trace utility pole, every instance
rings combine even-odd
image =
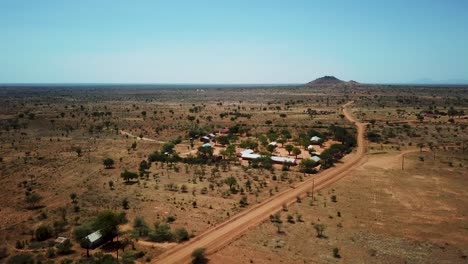
[[[402,158],[402,170],[404,170],[404,157],[405,157],[403,153]]]

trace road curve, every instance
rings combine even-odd
[[[303,182],[297,184],[294,188],[288,189],[236,215],[224,222],[214,227],[209,229],[187,242],[178,245],[168,250],[156,258],[152,260],[152,263],[189,263],[191,259],[191,253],[198,248],[206,248],[208,255],[213,253],[221,249],[243,234],[250,229],[258,225],[270,217],[269,216],[281,210],[283,204],[291,204],[295,202],[297,196],[302,196],[313,188],[317,191],[333,183],[347,175],[350,171],[364,162],[366,149],[364,137],[366,125],[355,120],[348,107],[354,102],[349,102],[343,106],[343,113],[347,119],[353,123],[357,129],[357,150],[346,156],[344,162],[307,179]]]

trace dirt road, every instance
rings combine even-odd
[[[133,138],[138,139],[136,140],[141,140],[151,142],[163,144],[167,142],[161,141],[160,141],[144,137],[142,138],[138,136],[136,136],[128,132],[121,130],[120,129],[120,133],[123,135],[126,135]]]
[[[339,164],[332,168],[322,172],[317,175],[306,180],[290,189],[284,191],[234,216],[230,219],[200,234],[192,240],[174,247],[165,252],[157,258],[152,261],[152,263],[186,263],[190,262],[192,252],[198,248],[206,248],[207,255],[213,253],[227,245],[235,239],[267,219],[270,215],[275,213],[281,209],[283,204],[289,205],[296,201],[296,196],[302,196],[308,191],[312,190],[317,191],[329,185],[347,175],[349,171],[360,165],[365,159],[365,151],[366,149],[364,137],[365,129],[365,124],[357,122],[352,115],[348,107],[353,102],[350,102],[343,106],[343,113],[347,119],[355,124],[357,128],[357,138],[358,146],[356,151],[346,156],[343,163]]]

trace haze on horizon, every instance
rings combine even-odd
[[[6,0],[0,2],[0,83],[304,83],[324,75],[333,75],[341,79],[370,83],[406,83],[423,82],[468,83],[468,2],[463,0],[443,1],[306,1],[143,1],[91,1],[42,1]]]

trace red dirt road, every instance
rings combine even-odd
[[[343,106],[343,113],[347,119],[355,124],[357,128],[357,141],[358,145],[356,151],[346,156],[343,163],[320,173],[298,184],[293,188],[284,191],[234,216],[230,219],[200,234],[186,243],[180,244],[168,250],[152,261],[152,263],[163,263],[167,264],[174,263],[188,263],[191,259],[191,253],[198,248],[206,248],[207,255],[213,253],[221,249],[243,234],[249,229],[258,225],[270,217],[269,216],[281,210],[283,204],[291,204],[295,202],[297,196],[302,196],[308,191],[312,190],[317,191],[333,183],[347,175],[351,170],[359,166],[364,162],[366,149],[364,137],[365,131],[365,124],[357,122],[352,115],[347,107],[353,102],[349,102]]]

